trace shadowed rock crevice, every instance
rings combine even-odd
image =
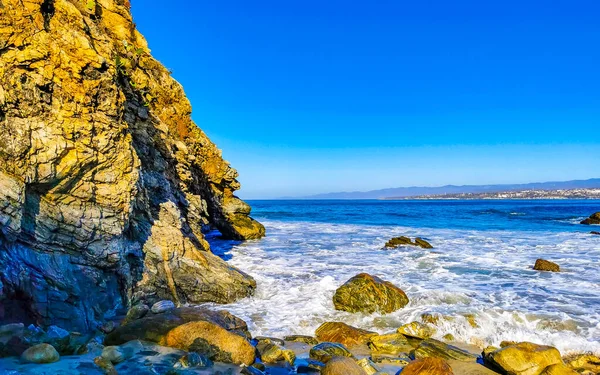
[[[0,39],[5,47],[0,58],[0,131],[7,136],[0,139],[0,262],[1,269],[0,311],[16,304],[21,306],[27,318],[41,325],[55,324],[74,330],[85,331],[136,301],[152,302],[161,299],[169,299],[179,303],[230,302],[253,293],[255,280],[213,254],[203,235],[216,227],[226,238],[245,239],[259,238],[264,235],[264,227],[249,217],[250,208],[233,194],[239,187],[236,171],[222,158],[220,151],[191,120],[191,107],[181,87],[150,54],[145,41],[135,28],[127,1],[113,2],[97,0],[94,7],[64,0],[33,0],[34,13],[19,0],[2,0],[5,6],[0,9]]]

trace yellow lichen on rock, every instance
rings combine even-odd
[[[228,302],[251,294],[255,286],[254,279],[212,255],[203,234],[207,228],[215,227],[226,237],[239,240],[259,238],[265,234],[263,226],[249,217],[250,208],[235,196],[234,191],[240,188],[236,172],[221,156],[221,152],[191,120],[191,106],[181,86],[160,63],[151,56],[146,41],[136,29],[126,0],[96,0],[92,6],[78,0],[3,0],[0,9],[0,133],[0,185],[11,190],[0,193],[0,223],[8,239],[0,241],[3,254],[0,265],[5,270],[4,295],[6,302],[21,295],[32,302],[26,311],[14,313],[32,314],[39,323],[52,323],[79,329],[92,328],[105,312],[147,296],[184,302]],[[29,275],[32,282],[23,283],[23,275]]]

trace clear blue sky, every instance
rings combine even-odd
[[[133,0],[132,9],[137,26],[146,37],[154,56],[173,71],[173,76],[183,85],[192,104],[194,120],[223,151],[224,157],[239,170],[243,198],[257,198],[304,195],[321,192],[365,190],[413,185],[478,184],[580,179],[600,177],[600,0],[579,1],[446,1],[344,1],[332,0],[214,1],[171,0],[154,7],[153,2]]]

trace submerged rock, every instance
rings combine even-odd
[[[39,344],[29,348],[22,353],[21,358],[24,362],[39,363],[41,364],[57,362],[60,358],[59,354],[53,346],[48,344]]]
[[[191,107],[180,84],[171,77],[169,71],[153,58],[142,35],[136,30],[127,1],[96,1],[97,6],[85,7],[85,1],[1,0],[0,5],[0,133],[9,135],[0,141],[0,260],[3,319],[26,318],[45,326],[53,324],[81,332],[94,330],[107,312],[135,302],[134,296],[152,295],[157,299],[170,299],[178,303],[229,302],[252,294],[256,285],[254,279],[212,254],[203,233],[205,228],[213,225],[227,238],[238,240],[260,238],[265,234],[264,227],[249,217],[250,207],[235,196],[234,192],[240,188],[236,171],[221,157],[221,152],[191,120]]]
[[[324,342],[315,346],[310,350],[309,354],[310,358],[320,362],[327,363],[331,358],[336,357],[349,357],[353,358],[352,353],[343,345],[338,343]]]
[[[488,354],[484,359],[487,364],[505,373],[517,375],[540,375],[544,369],[551,365],[563,363],[559,351],[553,347],[539,345],[527,342],[523,342],[508,346]]]
[[[337,289],[332,300],[337,311],[338,310],[352,312],[375,313],[373,312],[390,313],[399,309],[407,305],[410,300],[402,290],[391,283],[365,273],[362,273],[353,277]]]
[[[600,225],[600,212],[593,213],[590,217],[585,219],[586,220],[581,221],[581,224],[588,225]]]
[[[536,261],[533,269],[536,270],[541,271],[560,272],[560,268],[558,264],[542,259],[537,259]]]
[[[341,322],[325,322],[315,332],[317,339],[321,341],[335,342],[340,343],[347,347],[351,347],[367,343],[372,336],[377,336],[377,333],[353,327]]]
[[[427,358],[418,359],[413,362],[409,364],[401,371],[401,375],[454,375],[454,374],[449,364],[444,360],[440,358],[427,357]]]
[[[366,375],[366,372],[358,365],[354,359],[347,357],[334,357],[326,363],[324,368],[320,371],[322,375]]]

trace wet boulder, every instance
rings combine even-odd
[[[260,355],[262,362],[270,364],[274,364],[280,362],[285,362],[291,365],[293,365],[296,358],[295,354],[292,350],[286,349],[275,342],[269,339],[264,339],[259,342],[256,348]]]
[[[593,213],[590,217],[585,219],[586,220],[581,221],[581,224],[588,225],[600,225],[600,212]]]
[[[454,374],[449,364],[444,360],[440,358],[430,357],[420,359],[416,360],[407,365],[401,372],[402,375],[454,375]]]
[[[21,360],[25,362],[44,364],[47,363],[51,363],[59,361],[60,355],[52,345],[43,343],[33,346],[24,351],[21,356]]]
[[[539,345],[528,342],[523,342],[508,346],[488,354],[484,359],[486,364],[504,373],[519,375],[539,375],[549,366],[563,363],[559,351],[554,347]]]
[[[553,262],[542,259],[537,259],[533,268],[534,270],[543,271],[556,272],[560,272],[560,266],[557,264]]]
[[[579,355],[574,355],[564,358],[565,363],[570,367],[580,373],[584,373],[588,372],[596,374],[600,374],[600,357],[590,354],[577,354]]]
[[[404,291],[389,282],[365,273],[362,273],[353,277],[337,289],[333,298],[333,302],[336,310],[340,310],[350,312],[372,313],[376,312],[385,313],[390,313],[404,307],[408,304],[409,300]]]
[[[549,366],[540,374],[543,375],[580,375],[580,374],[569,367],[563,364],[556,364]]]
[[[417,348],[410,354],[415,358],[413,359],[418,359],[431,357],[449,360],[455,360],[467,362],[475,361],[478,357],[466,351],[452,345],[447,344],[431,338],[421,342]]]
[[[374,355],[398,355],[405,352],[410,351],[412,347],[404,335],[397,333],[391,333],[393,334],[388,334],[371,337],[368,346]]]
[[[347,357],[334,357],[324,365],[326,366],[321,370],[321,375],[367,375],[361,366],[358,365],[354,359]]]
[[[126,324],[135,320],[143,318],[148,312],[150,309],[147,305],[143,304],[138,304],[129,309],[123,322],[123,324]]]
[[[596,231],[591,231],[590,234],[595,235],[600,235],[600,232]]]
[[[172,301],[168,300],[162,300],[152,305],[151,309],[150,309],[152,313],[156,314],[163,313],[173,310],[175,308],[175,304]]]
[[[377,335],[377,333],[353,327],[341,322],[325,322],[315,332],[317,339],[321,341],[335,342],[343,344],[347,347],[351,347],[363,344],[367,344],[370,338]]]
[[[426,249],[433,249],[433,246],[427,241],[417,236],[413,242],[409,237],[403,236],[398,236],[400,237],[395,237],[389,240],[384,246],[386,248],[396,248],[402,246],[415,246],[420,247]]]
[[[161,345],[188,351],[194,351],[208,356],[210,360],[239,364],[250,364],[254,362],[254,348],[247,339],[250,335],[244,321],[225,311],[216,311],[195,307],[184,307],[157,314],[150,314],[117,328],[105,337],[104,345],[119,345],[132,340],[144,340],[154,342]]]
[[[437,330],[433,327],[429,325],[419,322],[412,322],[402,326],[397,329],[397,332],[405,336],[417,338],[422,339],[426,339],[430,338],[435,334]]]
[[[352,353],[343,345],[338,343],[324,342],[317,345],[310,349],[309,355],[311,359],[324,363],[326,363],[334,357],[349,357],[353,358]]]

